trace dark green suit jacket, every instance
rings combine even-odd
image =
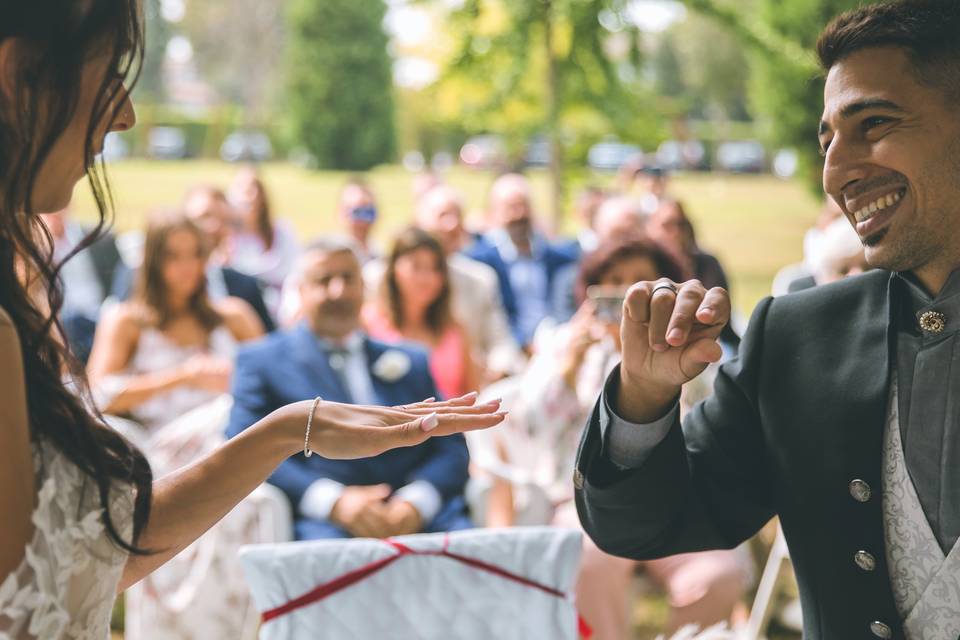
[[[600,548],[617,555],[645,559],[704,549],[731,548],[752,536],[773,516],[779,515],[800,586],[806,640],[849,640],[874,638],[870,623],[881,622],[891,627],[894,639],[903,637],[891,590],[886,562],[881,497],[882,440],[887,412],[890,375],[890,273],[875,271],[839,282],[760,303],[755,310],[738,357],[720,368],[713,396],[693,409],[680,426],[676,424],[639,469],[623,471],[612,464],[604,450],[600,423],[606,415],[598,404],[583,436],[574,477],[578,510],[584,527]],[[860,550],[871,554],[876,562],[872,570],[861,568],[853,559]],[[872,491],[866,500],[860,483],[859,501],[850,485],[855,479],[866,483]],[[606,392],[616,385],[619,372],[614,372]]]

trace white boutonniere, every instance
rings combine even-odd
[[[390,383],[395,382],[404,377],[409,371],[411,367],[411,358],[405,353],[398,350],[388,350],[380,356],[374,364],[372,370],[375,375],[384,382]]]

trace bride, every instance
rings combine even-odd
[[[428,437],[493,426],[504,419],[496,405],[474,405],[474,395],[443,403],[426,402],[399,408],[367,407],[308,401],[283,407],[193,464],[155,481],[143,455],[88,411],[86,384],[62,343],[56,315],[62,301],[48,233],[36,214],[60,210],[69,202],[75,183],[87,175],[103,219],[109,212],[110,192],[95,161],[106,133],[132,128],[135,117],[125,81],[135,78],[143,41],[139,0],[36,0],[28,3],[4,3],[0,13],[0,395],[0,638],[55,640],[61,638],[106,639],[114,595],[138,581],[190,544],[268,477],[280,461],[308,447],[323,456],[337,458],[367,457],[392,448],[417,444]]]

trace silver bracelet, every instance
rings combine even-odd
[[[305,457],[309,457],[313,455],[313,452],[309,445],[312,423],[315,411],[322,398],[318,395],[313,401],[310,412],[308,416],[305,434],[303,453]]]

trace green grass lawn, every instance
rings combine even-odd
[[[684,201],[696,225],[700,244],[719,257],[729,272],[735,308],[748,315],[757,301],[769,292],[771,280],[780,267],[800,259],[802,234],[815,218],[820,203],[798,182],[783,181],[769,176],[730,176],[715,174],[676,176],[671,187],[674,194]],[[237,167],[216,161],[167,162],[132,160],[116,164],[110,171],[117,207],[116,229],[123,231],[140,227],[151,210],[177,204],[188,186],[202,182],[226,186]],[[278,214],[290,220],[303,240],[337,227],[335,208],[338,191],[348,173],[308,171],[291,164],[265,164],[263,174]],[[376,234],[385,244],[391,233],[409,222],[413,206],[412,175],[399,167],[389,166],[373,171],[368,177],[378,196],[383,217]],[[492,174],[456,168],[447,177],[448,182],[464,192],[472,216],[481,217],[486,193],[493,178]],[[544,172],[531,173],[535,189],[535,205],[546,211],[549,184]],[[76,193],[75,208],[79,218],[89,219],[96,212],[87,189],[81,186]],[[597,181],[609,181],[609,176]]]

